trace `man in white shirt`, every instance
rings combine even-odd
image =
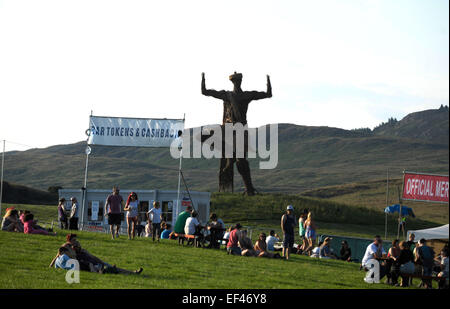
[[[365,252],[364,256],[362,260],[361,266],[367,269],[371,268],[369,261],[384,258],[386,257],[386,252],[383,247],[382,244],[382,240],[380,236],[376,235],[374,239],[374,242],[369,245],[368,246]],[[385,274],[385,267],[381,262],[380,265],[380,280]]]
[[[200,223],[197,218],[198,217],[198,213],[195,211],[194,210],[191,214],[191,218],[190,216],[186,221],[184,231],[186,235],[196,235],[196,229],[200,224]]]
[[[274,245],[275,243],[280,241],[280,240],[277,235],[276,235],[274,230],[271,230],[268,237],[266,239],[267,249],[271,251],[275,251]]]

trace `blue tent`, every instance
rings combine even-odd
[[[412,209],[406,206],[402,205],[401,210],[402,213],[400,214],[403,216],[410,216],[414,218],[415,218],[415,216]],[[387,213],[399,213],[400,209],[400,205],[398,204],[394,204],[396,205],[392,205],[385,208],[384,212]]]

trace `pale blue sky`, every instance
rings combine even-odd
[[[0,138],[38,147],[75,142],[84,139],[90,111],[97,115],[158,118],[181,118],[185,112],[187,127],[222,122],[222,102],[200,95],[201,72],[206,72],[207,88],[232,89],[228,77],[234,70],[244,73],[243,90],[265,90],[265,74],[271,74],[274,98],[251,103],[248,114],[249,125],[254,127],[269,123],[293,123],[301,125],[320,125],[346,128],[373,127],[391,117],[401,118],[410,112],[438,107],[449,103],[449,0],[405,0],[377,1],[373,0],[299,1],[14,1],[2,0],[0,4]],[[26,149],[11,145],[7,149]]]

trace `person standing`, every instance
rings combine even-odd
[[[299,253],[301,254],[308,246],[308,242],[305,236],[306,232],[304,224],[305,224],[307,214],[306,209],[305,211],[301,213],[299,220],[299,235],[302,241],[302,245],[301,245]]]
[[[69,220],[69,229],[72,230],[78,230],[78,212],[79,208],[78,203],[76,197],[71,197],[72,206],[71,209]]]
[[[294,209],[292,205],[288,205],[287,208],[286,213],[282,216],[281,221],[281,228],[283,232],[283,249],[282,254],[288,261],[290,251],[294,244],[294,230],[296,223],[295,217],[293,213]]]
[[[58,215],[61,229],[68,229],[68,220],[65,208],[65,202],[66,202],[65,198],[61,198],[59,199],[58,210]]]
[[[128,239],[130,240],[135,238],[135,231],[138,219],[138,207],[139,203],[137,195],[135,192],[131,192],[128,198],[124,209],[127,213],[126,212],[127,225]]]
[[[394,285],[398,282],[393,281],[391,277],[391,269],[394,264],[395,260],[396,261],[400,255],[401,250],[399,246],[399,241],[400,240],[396,239],[392,241],[392,246],[388,251],[386,263],[386,275],[387,279],[386,283],[389,284]]]
[[[405,241],[401,241],[399,245],[401,249],[400,253],[398,258],[394,258],[394,263],[392,271],[391,278],[393,285],[398,285],[398,277],[404,274],[413,274],[415,269],[414,264],[414,257],[409,245]],[[406,276],[402,276],[402,282],[401,287],[405,287],[409,286],[409,278]]]
[[[315,246],[316,236],[316,228],[317,228],[314,221],[312,217],[312,213],[310,211],[307,216],[307,218],[304,225],[305,229],[305,235],[307,239],[308,243],[308,245],[304,251],[307,253],[313,250],[314,246]]]
[[[432,248],[428,247],[426,244],[426,240],[423,238],[419,240],[419,246],[417,249],[417,254],[416,263],[422,265],[422,276],[432,276],[433,267],[434,265],[434,259],[435,253]],[[423,279],[422,282],[425,287],[425,288],[430,289],[432,288],[432,281],[429,279]]]
[[[154,201],[153,204],[153,208],[149,210],[147,214],[149,222],[152,222],[152,240],[155,241],[156,234],[158,237],[158,243],[160,239],[161,226],[160,228],[161,218],[161,211],[160,206],[158,201]]]
[[[114,186],[111,194],[107,197],[105,205],[105,214],[108,218],[108,223],[110,226],[110,230],[112,238],[119,237],[119,233],[121,224],[121,210],[124,203],[122,196],[119,194],[120,190],[118,186]],[[116,230],[114,233],[114,226],[116,226]]]

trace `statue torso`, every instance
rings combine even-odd
[[[246,92],[241,92],[227,91],[226,94],[227,99],[223,101],[224,110],[223,113],[223,123],[236,123],[238,122],[243,124],[247,124],[246,113],[247,115],[248,105],[251,101],[249,97]]]

